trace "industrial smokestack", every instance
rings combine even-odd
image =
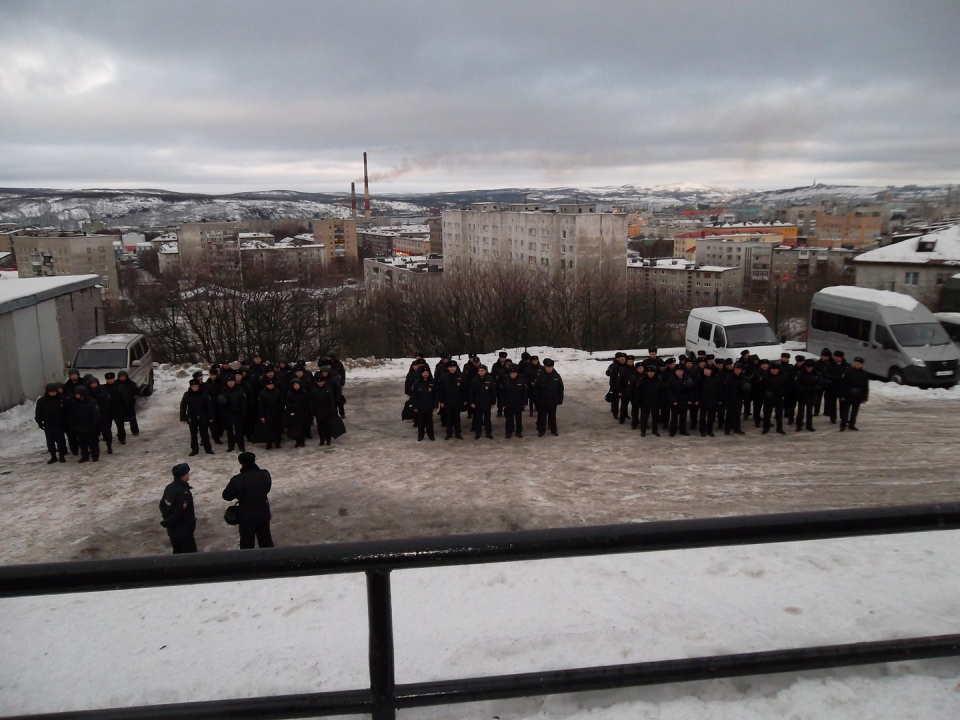
[[[367,153],[363,152],[364,174],[364,217],[368,220],[371,216],[370,199],[369,182],[367,164]]]
[[[351,201],[352,217],[355,221],[357,214],[357,205],[355,189],[355,182],[351,182]]]

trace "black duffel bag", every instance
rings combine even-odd
[[[229,525],[239,525],[239,504],[236,503],[227,507],[224,512],[224,521]]]
[[[613,391],[611,390],[606,393],[605,398],[605,402],[607,403],[611,403],[614,401],[615,397]]]

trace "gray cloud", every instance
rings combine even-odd
[[[267,189],[343,190],[361,174],[361,151],[370,151],[372,178],[384,192],[520,185],[704,183],[776,188],[817,180],[876,184],[956,182],[960,176],[960,84],[958,80],[960,5],[944,0],[794,3],[754,0],[734,5],[682,0],[525,3],[496,1],[471,4],[436,1],[382,2],[101,2],[16,2],[0,5],[0,22],[9,32],[0,79],[0,185],[160,187],[217,190]]]

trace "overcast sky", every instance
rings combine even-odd
[[[0,0],[4,44],[0,57],[0,187],[148,187],[207,192],[280,189],[341,192],[362,175],[362,151],[369,151],[373,192],[439,191],[469,188],[684,184],[776,189],[819,182],[851,184],[960,183],[960,3],[955,0],[737,0],[524,1],[456,0],[181,2]]]

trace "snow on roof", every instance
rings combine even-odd
[[[158,252],[162,254],[179,254],[178,242],[170,242],[164,244],[160,246]]]
[[[243,239],[256,239],[268,237],[274,237],[268,233],[250,232],[238,232],[238,238]]]
[[[960,264],[960,221],[948,227],[867,252],[855,258],[855,262],[870,262],[916,264]]]
[[[895,292],[850,286],[835,286],[822,289],[820,293],[827,295],[852,299],[875,303],[887,307],[902,309],[908,311],[912,311],[921,303],[909,296]]]
[[[3,281],[0,285],[0,313],[10,312],[19,308],[28,307],[48,299],[74,291],[92,287],[102,281],[99,275],[68,275],[62,276],[31,278],[20,278]]]

